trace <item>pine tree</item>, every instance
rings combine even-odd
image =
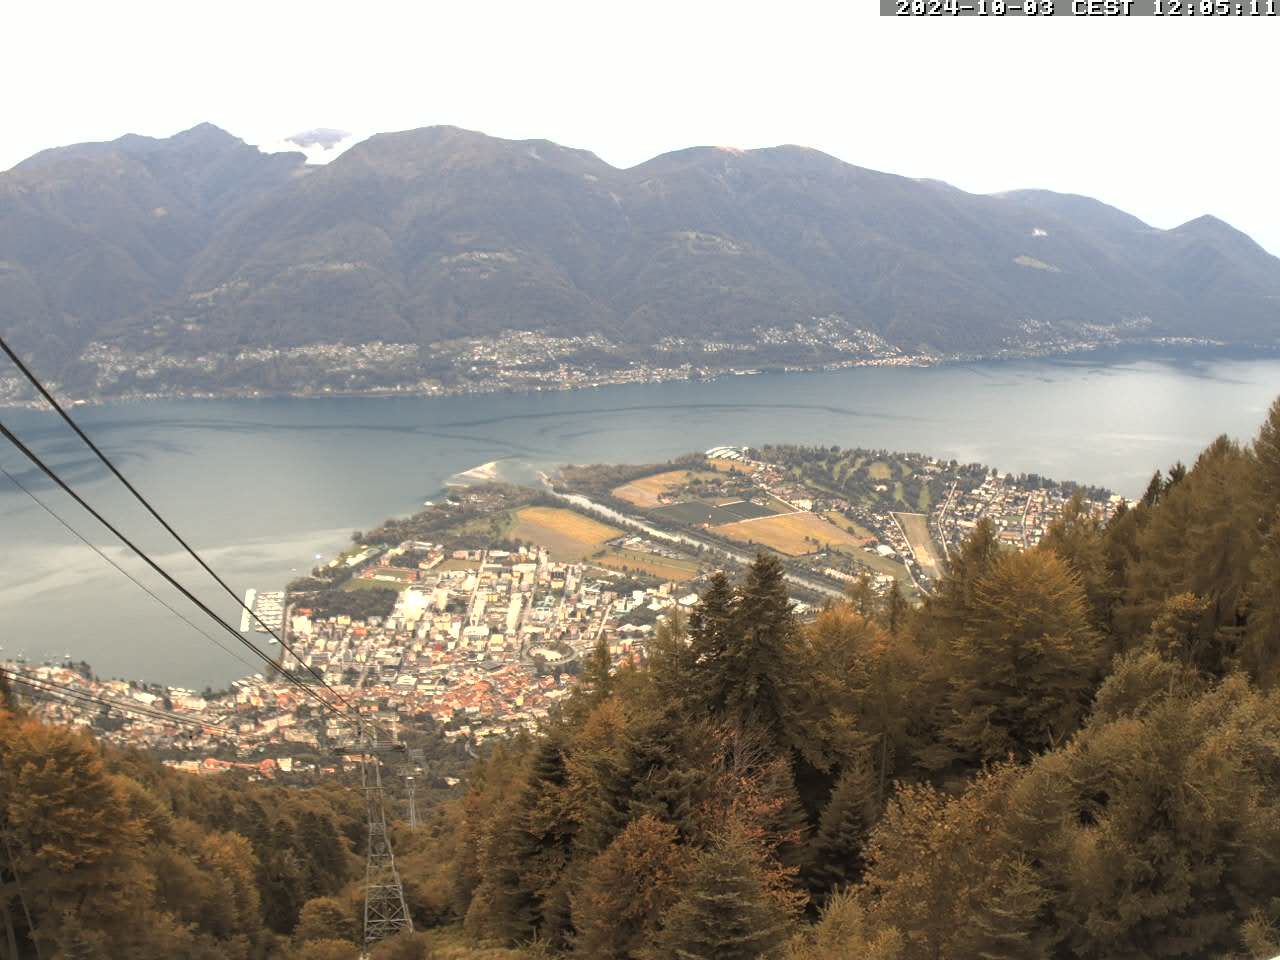
[[[1252,485],[1254,505],[1264,527],[1280,514],[1280,396],[1272,404],[1252,446],[1254,480]]]
[[[837,891],[827,902],[817,923],[800,931],[789,941],[783,954],[783,960],[905,960],[906,950],[901,933],[892,929],[873,929],[866,915],[866,910],[856,894],[850,891]]]
[[[959,638],[952,644],[946,666],[951,686],[946,702],[952,718],[943,730],[947,740],[967,762],[997,761],[1011,754],[1021,759],[1063,740],[1079,725],[1100,675],[1103,659],[1098,637],[1089,625],[1083,589],[1070,569],[1053,552],[1037,550],[1002,555],[975,585],[972,611]]]
[[[613,803],[626,810],[625,818],[629,820],[648,815],[673,825],[685,840],[703,832],[699,819],[702,805],[707,797],[710,744],[706,739],[696,740],[690,735],[704,732],[698,727],[691,727],[677,710],[671,708],[638,717],[626,731],[623,742],[622,763],[623,776],[614,787],[621,793]]]
[[[1192,470],[1162,496],[1137,537],[1139,560],[1128,569],[1124,606],[1126,622],[1137,637],[1147,631],[1167,600],[1178,593],[1194,593],[1209,603],[1195,643],[1202,667],[1214,675],[1224,675],[1235,662],[1245,626],[1243,611],[1250,562],[1256,552],[1260,535],[1256,511],[1242,491],[1248,491],[1252,458],[1225,437],[1220,437],[1201,454]]]
[[[883,616],[885,624],[891,634],[897,635],[903,630],[910,609],[899,585],[899,581],[895,578],[891,584],[885,599]]]
[[[1153,623],[1147,639],[1149,646],[1164,658],[1200,668],[1205,668],[1206,653],[1203,649],[1203,634],[1202,625],[1210,606],[1209,602],[1191,593],[1180,593],[1167,598]]]
[[[748,842],[729,831],[708,849],[698,852],[652,949],[642,954],[648,960],[758,960],[778,948],[785,939],[792,919],[783,905],[772,897],[762,877],[757,855]]]
[[[790,709],[788,688],[795,666],[792,657],[797,638],[797,629],[780,562],[771,555],[760,553],[751,567],[732,617],[723,649],[700,662],[714,718],[740,729],[759,729],[775,743],[787,741]]]
[[[678,845],[677,831],[670,825],[648,815],[631,822],[609,847],[588,864],[572,900],[573,925],[578,933],[573,944],[575,954],[596,960],[628,960],[639,955],[643,947],[652,941],[663,919],[679,891],[679,884],[690,857],[689,849]]]
[[[1106,542],[1102,523],[1084,508],[1083,494],[1077,491],[1064,507],[1061,517],[1051,525],[1041,543],[1041,548],[1053,551],[1070,566],[1080,580],[1089,604],[1091,624],[1098,630],[1106,630],[1111,622],[1112,609],[1119,598],[1119,588],[1111,576],[1106,563]]]
[[[987,572],[1000,554],[999,542],[994,525],[986,518],[980,520],[970,535],[952,558],[947,575],[941,582],[936,592],[925,600],[923,616],[920,621],[922,641],[929,647],[943,646],[958,635],[968,618],[974,596],[975,585]]]
[[[1241,664],[1259,684],[1268,689],[1272,688],[1280,678],[1280,512],[1279,510],[1250,567],[1250,580],[1246,592],[1248,613],[1245,637],[1240,654]]]
[[[578,722],[596,705],[610,695],[615,685],[612,666],[612,660],[605,637],[601,636],[597,640],[592,649],[591,653],[584,658],[581,671],[566,713],[569,723]]]
[[[984,933],[977,917],[1002,890],[999,881],[1018,852],[1014,841],[1001,829],[1013,791],[1023,771],[1012,764],[1001,764],[977,776],[959,796],[950,796],[927,784],[900,784],[863,850],[867,863],[862,890],[875,895],[868,899],[868,924],[872,930],[895,930],[901,935],[905,960],[980,956],[966,946],[997,931],[993,922]]]
[[[871,830],[879,816],[877,777],[869,762],[855,762],[842,772],[821,817],[813,845],[814,864],[810,872],[812,889],[820,895],[860,881],[864,865],[863,849]]]
[[[528,892],[534,913],[534,926],[538,936],[549,942],[559,943],[567,932],[567,892],[563,884],[571,856],[576,827],[569,813],[568,776],[564,755],[563,732],[555,731],[536,744],[526,786],[517,803],[518,820],[513,831],[514,848],[506,854],[516,858],[520,889]]]
[[[721,668],[730,648],[738,599],[735,590],[723,572],[717,571],[713,576],[707,589],[689,617],[689,646],[694,682],[695,709],[705,715],[721,715],[725,711],[728,693]]]

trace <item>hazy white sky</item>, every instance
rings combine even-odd
[[[1033,186],[1096,196],[1164,228],[1213,212],[1280,254],[1280,196],[1276,92],[1280,87],[1280,19],[879,18],[874,0],[819,3],[692,0],[641,3],[418,0],[199,2],[16,0],[6,5],[0,73],[0,170],[47,146],[140,133],[163,137],[207,119],[252,143],[272,144],[301,129],[329,125],[362,134],[446,123],[513,138],[540,137],[591,150],[615,165],[629,166],[662,152],[700,143],[749,147],[793,143],[816,147],[852,163],[906,175],[934,177],[978,193]]]

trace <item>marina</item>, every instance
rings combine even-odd
[[[284,612],[284,591],[258,591],[251,588],[246,593],[244,602],[246,609],[242,612],[240,629],[243,634],[249,632],[251,618],[249,610],[252,609],[254,618],[254,629],[260,633],[279,632],[283,624]],[[273,636],[271,643],[277,642]]]

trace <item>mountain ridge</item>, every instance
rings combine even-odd
[[[41,151],[0,176],[0,330],[71,386],[83,387],[92,373],[85,357],[102,347],[159,355],[382,342],[428,347],[458,337],[498,337],[516,329],[561,338],[600,336],[634,359],[672,339],[751,345],[764,330],[806,326],[825,318],[905,352],[933,355],[995,355],[1104,338],[1167,337],[1265,344],[1280,341],[1280,261],[1232,226],[1208,215],[1166,231],[1092,198],[1037,189],[973,195],[948,184],[861,168],[799,144],[752,149],[698,146],[672,151],[628,168],[614,167],[593,153],[543,140],[505,140],[450,125],[376,134],[322,166],[307,166],[301,153],[265,154],[210,123],[167,138],[126,137]]]

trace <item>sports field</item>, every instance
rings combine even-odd
[[[586,559],[607,541],[622,534],[619,529],[567,509],[535,506],[522,508],[515,515],[514,524],[508,534],[513,538],[544,546],[555,560],[570,562]]]
[[[857,538],[811,512],[800,512],[726,524],[712,528],[715,532],[740,542],[761,544],[786,555],[795,556],[816,552],[829,544],[835,547],[853,547],[861,543]]]

